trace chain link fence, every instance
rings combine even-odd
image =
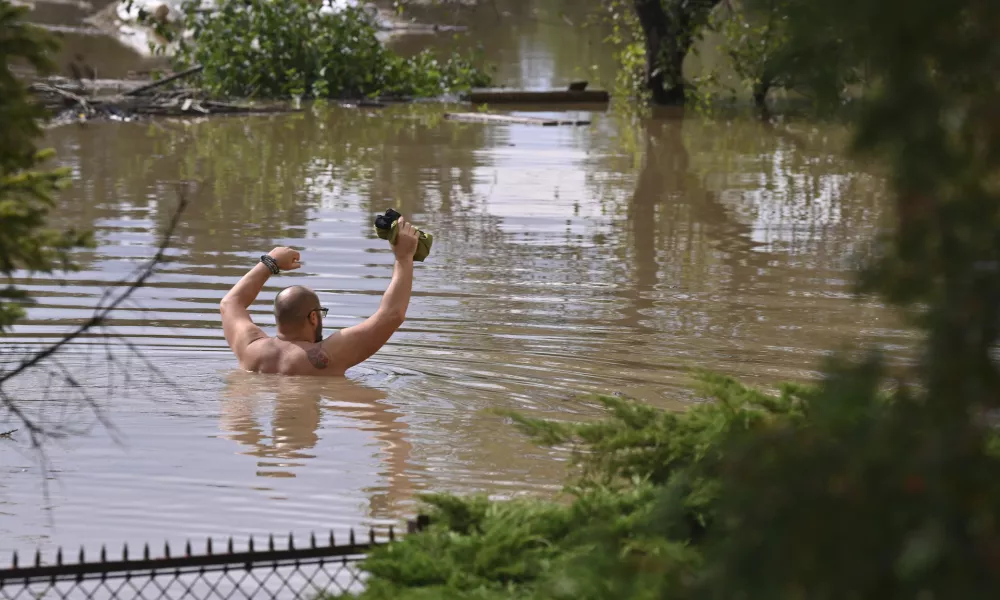
[[[222,551],[215,551],[210,539],[201,553],[194,553],[189,542],[180,556],[172,556],[169,545],[164,547],[163,557],[151,558],[148,544],[140,556],[130,556],[127,545],[119,558],[109,560],[103,548],[98,559],[88,563],[82,549],[75,562],[67,563],[60,549],[51,564],[46,564],[37,552],[30,564],[21,565],[16,552],[10,568],[0,570],[0,600],[54,599],[135,600],[189,599],[193,600],[251,598],[285,599],[302,598],[309,599],[361,591],[365,580],[357,564],[373,546],[393,542],[395,535],[390,527],[387,539],[377,540],[375,530],[369,530],[366,541],[356,540],[353,529],[347,539],[338,544],[332,533],[319,542],[313,534],[303,547],[297,547],[294,539],[289,537],[284,548],[276,549],[273,537],[268,538],[266,548],[255,547],[252,537],[244,550],[234,550],[232,538]]]

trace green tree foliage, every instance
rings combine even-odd
[[[970,598],[995,598],[1000,590],[996,554],[998,538],[997,515],[1000,504],[1000,462],[995,454],[996,432],[975,423],[943,420],[927,406],[930,396],[907,392],[897,393],[890,402],[877,401],[884,378],[877,360],[831,367],[819,394],[810,404],[810,421],[794,426],[783,424],[749,435],[736,436],[723,448],[722,459],[709,471],[718,474],[722,490],[716,508],[721,516],[701,549],[706,566],[693,589],[697,598],[730,598],[736,591],[749,598]]]
[[[711,106],[722,94],[734,98],[747,93],[759,108],[765,109],[770,90],[783,89],[811,99],[816,109],[826,109],[839,106],[849,88],[862,82],[856,54],[849,52],[844,39],[831,30],[815,31],[810,45],[789,45],[788,23],[797,16],[811,17],[810,4],[796,0],[604,0],[602,13],[613,31],[608,38],[620,67],[615,89],[616,94],[642,101],[650,99],[660,104],[684,104],[692,101],[701,106]],[[684,73],[685,60],[711,32],[721,40],[716,47],[724,61],[715,67],[694,73]]]
[[[41,30],[24,23],[23,18],[27,9],[13,6],[8,0],[0,0],[0,88],[0,270],[7,279],[7,285],[0,290],[0,334],[24,314],[24,307],[30,300],[24,292],[12,284],[17,271],[40,272],[71,269],[70,250],[89,243],[89,236],[74,230],[58,231],[47,227],[49,215],[55,207],[53,194],[67,183],[68,169],[42,170],[38,168],[53,153],[37,150],[35,143],[42,133],[40,122],[45,116],[43,108],[32,102],[25,85],[12,73],[11,64],[17,61],[44,73],[52,67],[47,55],[56,47],[53,38]]]
[[[861,83],[861,74],[853,56],[848,53],[843,39],[829,31],[817,32],[808,46],[792,46],[789,42],[789,25],[803,7],[794,0],[744,0],[725,3],[712,14],[708,28],[722,36],[718,49],[725,59],[722,68],[731,70],[736,80],[736,87],[729,90],[734,96],[747,92],[759,109],[766,109],[769,91],[780,88],[804,96],[812,101],[814,108],[826,110],[840,105],[850,87]],[[699,75],[698,79],[719,85],[722,79],[717,71]],[[701,100],[710,100],[711,93],[698,93]]]
[[[612,97],[620,105],[616,108],[629,108],[632,103],[646,104],[651,98],[651,93],[647,83],[647,57],[644,36],[636,13],[630,5],[628,0],[604,0],[603,8],[598,15],[609,27],[609,34],[604,41],[610,45],[617,68]]]
[[[204,65],[202,80],[209,91],[219,95],[243,97],[272,97],[358,98],[372,96],[434,96],[490,84],[490,75],[475,66],[472,59],[455,54],[442,61],[428,50],[411,57],[404,57],[387,48],[377,37],[370,16],[360,8],[348,8],[336,13],[324,12],[319,3],[308,0],[291,0],[280,2],[269,0],[223,0],[216,12],[200,11],[200,2],[186,2],[181,28],[191,31],[190,37],[181,36],[163,24],[158,29],[166,38],[177,40],[177,61],[180,66]]]

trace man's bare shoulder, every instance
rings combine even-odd
[[[253,353],[256,359],[256,368],[251,368],[247,364],[247,369],[265,373],[274,373],[288,375],[327,375],[334,376],[343,375],[343,369],[337,365],[323,343],[292,342],[274,338],[268,338],[257,341],[253,345],[258,346]]]

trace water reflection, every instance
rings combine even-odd
[[[221,436],[247,448],[240,453],[258,458],[256,476],[271,478],[294,478],[317,456],[324,436],[336,436],[344,429],[372,432],[380,449],[375,452],[381,466],[377,473],[385,484],[363,488],[370,499],[370,515],[376,519],[399,518],[401,504],[411,499],[414,491],[412,476],[419,471],[411,461],[412,446],[406,435],[408,427],[402,420],[400,411],[388,403],[385,391],[360,384],[348,379],[329,380],[320,378],[278,377],[235,371],[226,376],[220,420]],[[351,461],[352,455],[339,457],[343,461]],[[360,452],[362,448],[353,448],[351,452]]]
[[[610,31],[609,24],[598,19],[592,3],[569,0],[490,0],[485,2],[465,3],[432,2],[408,4],[404,15],[419,22],[468,26],[469,33],[461,35],[398,36],[389,43],[393,48],[404,54],[417,52],[428,46],[444,53],[479,48],[496,68],[495,84],[535,88],[562,87],[575,79],[589,79],[592,87],[610,88],[615,76],[616,65],[605,41]]]
[[[408,214],[447,213],[471,193],[473,170],[483,165],[484,156],[477,150],[492,143],[490,129],[451,123],[442,127],[443,113],[439,107],[399,107],[382,111],[315,107],[302,114],[138,124],[98,123],[51,133],[60,160],[74,170],[79,186],[69,191],[62,221],[140,227],[136,235],[159,230],[170,218],[178,181],[198,184],[186,187],[191,203],[175,247],[204,257],[204,263],[220,248],[269,247],[281,240],[302,238],[310,209],[342,210],[356,207],[354,199],[360,197],[365,211],[378,212],[395,205]],[[120,240],[127,232],[117,231]]]

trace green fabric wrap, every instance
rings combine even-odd
[[[433,242],[433,235],[423,232],[418,229],[418,243],[413,257],[415,261],[422,262],[430,253]],[[392,222],[391,229],[382,229],[378,227],[374,227],[376,234],[380,239],[387,240],[394,245],[396,241],[398,233],[398,220]]]

